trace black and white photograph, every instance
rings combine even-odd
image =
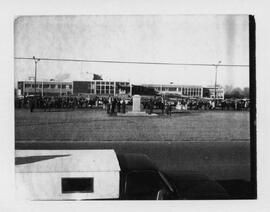
[[[157,15],[23,15],[14,18],[14,125],[15,188],[17,199],[30,201],[109,200],[251,200],[257,199],[256,140],[255,17],[251,15],[241,15],[225,14]]]

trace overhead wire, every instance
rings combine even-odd
[[[107,60],[96,60],[76,59],[72,59],[54,58],[37,58],[41,61],[55,61],[74,62],[78,62],[101,63],[105,63],[124,64],[130,64],[149,65],[162,65],[181,66],[206,66],[233,67],[249,67],[249,65],[243,64],[217,64],[197,63],[183,63],[163,62],[156,62],[136,61],[127,61]],[[29,60],[33,60],[33,58],[29,57],[15,57],[13,58],[17,60],[20,59]]]

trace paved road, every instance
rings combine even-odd
[[[162,170],[192,170],[199,171],[215,179],[241,179],[250,180],[250,157],[249,142],[226,142],[222,141],[216,142],[188,142],[184,141],[178,142],[150,142],[152,141],[144,142],[140,141],[124,142],[113,142],[109,141],[97,142],[63,141],[49,141],[45,142],[35,141],[16,141],[16,149],[114,149],[118,153],[142,153],[147,154]]]

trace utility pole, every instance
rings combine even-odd
[[[33,57],[35,64],[35,83],[34,81],[35,89],[35,97],[36,95],[36,86],[37,72],[37,64],[40,60],[40,59],[35,57],[34,55]]]
[[[215,86],[214,90],[215,88],[214,101],[216,105],[216,94],[217,80],[217,73],[218,67],[221,63],[221,61],[218,61],[218,64],[213,65],[215,66]]]

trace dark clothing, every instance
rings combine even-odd
[[[113,99],[111,111],[112,114],[116,112],[115,111],[116,101],[114,100]]]
[[[165,107],[163,102],[162,104],[161,102],[161,106],[162,114],[164,114],[164,107]]]
[[[111,104],[108,103],[107,106],[107,114],[109,114],[111,109]]]
[[[121,104],[120,101],[117,101],[117,112],[120,113]]]
[[[123,99],[122,106],[122,113],[125,113],[126,111],[126,104],[124,100]]]
[[[33,99],[32,99],[29,101],[30,105],[30,112],[32,113],[34,111],[35,103]]]

